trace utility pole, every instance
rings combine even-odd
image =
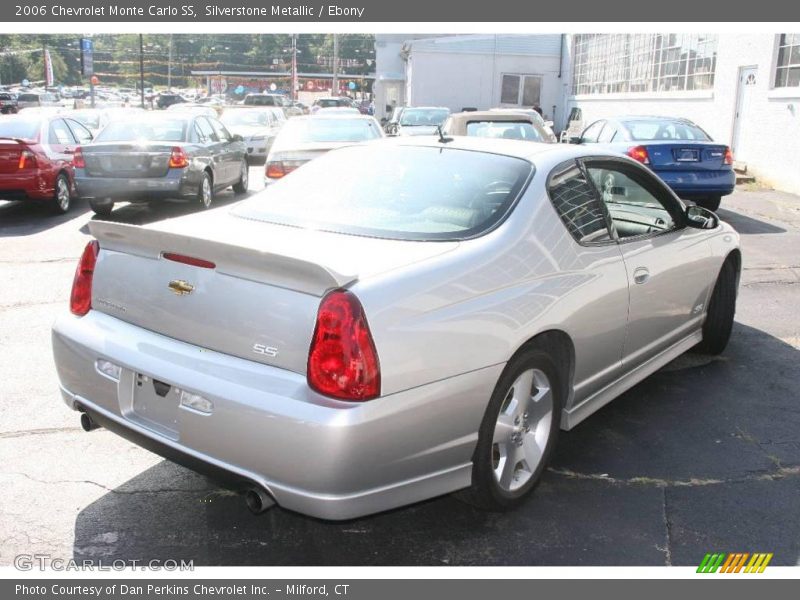
[[[297,99],[297,86],[298,82],[297,67],[297,38],[296,34],[292,34],[291,53],[292,51],[291,70],[291,99],[295,102]]]
[[[338,35],[334,33],[333,36],[333,53],[332,72],[333,76],[332,83],[332,96],[338,96],[339,85],[338,82]]]
[[[139,33],[139,51],[140,73],[140,88],[141,106],[144,110],[145,106],[144,81],[144,72],[143,49],[143,34]]]
[[[168,91],[171,91],[171,83],[172,65],[173,43],[173,36],[171,33],[169,36],[168,65]]]

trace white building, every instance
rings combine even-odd
[[[386,117],[387,107],[395,105],[444,106],[455,112],[465,108],[485,109],[502,106],[541,107],[546,118],[563,118],[565,91],[561,68],[563,35],[453,35],[433,37],[393,35],[376,35],[376,78],[375,97],[377,118]]]
[[[565,44],[564,73],[571,85],[566,97],[567,107],[580,107],[585,125],[598,119],[629,114],[667,115],[689,118],[707,131],[714,140],[731,145],[736,160],[746,163],[748,171],[761,182],[782,190],[800,193],[800,34],[754,34],[629,34],[569,35]],[[557,126],[564,126],[564,121],[556,121]]]

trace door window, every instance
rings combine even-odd
[[[76,121],[68,118],[66,121],[75,138],[79,144],[86,144],[92,141],[93,137],[90,131],[84,126]]]
[[[196,126],[202,143],[207,143],[208,141],[217,142],[219,140],[213,128],[206,118],[201,117],[196,119]]]
[[[597,189],[608,212],[614,229],[621,240],[634,237],[661,233],[675,229],[680,221],[681,207],[676,200],[664,192],[656,182],[650,180],[653,176],[622,164],[613,162],[592,162],[587,165],[587,171],[593,183]]]
[[[207,119],[211,124],[217,137],[221,141],[231,141],[231,135],[221,122],[212,118]]]

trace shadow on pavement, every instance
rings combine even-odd
[[[0,207],[0,237],[22,237],[37,234],[72,220],[90,211],[88,203],[78,200],[73,200],[70,210],[65,214],[58,215],[53,212],[46,202],[23,201],[3,203]]]
[[[718,358],[686,354],[614,401],[572,431],[562,433],[553,462],[532,498],[517,510],[506,514],[481,512],[450,495],[371,517],[344,522],[324,522],[276,508],[258,517],[248,513],[242,498],[217,487],[213,482],[164,460],[83,508],[75,522],[74,559],[84,561],[191,559],[199,565],[697,565],[707,551],[775,552],[773,564],[796,564],[800,553],[800,521],[795,519],[800,501],[800,403],[795,389],[799,350],[764,332],[737,323],[728,351]]]
[[[766,234],[785,233],[786,230],[766,222],[746,216],[740,213],[724,209],[720,209],[716,212],[720,218],[731,225],[740,235],[757,234]]]

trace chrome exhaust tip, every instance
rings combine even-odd
[[[263,489],[258,487],[254,487],[247,490],[244,495],[246,504],[251,513],[256,514],[261,514],[270,508],[275,505],[275,500]]]

